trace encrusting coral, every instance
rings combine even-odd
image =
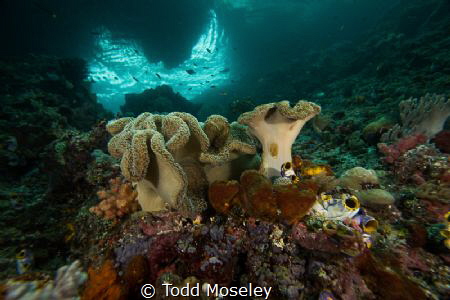
[[[85,288],[83,292],[82,300],[101,300],[116,299],[118,300],[123,299],[127,299],[126,295],[126,291],[124,287],[120,282],[120,278],[115,269],[114,264],[112,260],[106,260],[100,268],[96,269],[94,267],[90,267],[88,271],[88,275],[89,277]]]
[[[377,206],[390,205],[394,203],[395,199],[390,193],[385,190],[380,188],[379,180],[374,170],[368,170],[364,168],[360,167],[356,167],[346,171],[339,179],[341,186],[350,190],[361,200],[362,204],[367,205]]]
[[[101,190],[96,193],[101,201],[99,204],[90,208],[90,212],[109,220],[119,218],[136,211],[139,209],[139,205],[137,201],[137,191],[135,191],[130,182],[127,182],[120,177],[111,179],[109,183],[111,187],[107,190]]]
[[[321,107],[311,102],[303,101],[299,101],[294,107],[290,107],[288,100],[280,102],[264,104],[256,107],[253,111],[244,113],[238,118],[238,123],[249,126],[250,133],[256,137],[262,145],[263,150],[260,171],[267,177],[279,176],[282,164],[292,160],[291,147],[296,138],[306,122],[321,112]]]

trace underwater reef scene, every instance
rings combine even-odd
[[[446,0],[277,0],[223,0],[43,1],[0,1],[0,31],[5,42],[0,51],[0,300],[49,299],[53,300],[198,299],[267,299],[342,300],[365,299],[450,299],[450,2]]]

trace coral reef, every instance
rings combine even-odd
[[[30,55],[25,57],[5,58],[0,58],[0,79],[3,83],[0,89],[0,99],[2,106],[0,113],[0,139],[2,143],[0,168],[3,173],[8,171],[9,176],[21,176],[36,166],[45,147],[62,134],[69,128],[83,130],[89,130],[100,118],[109,118],[113,115],[107,112],[96,100],[95,96],[90,93],[89,86],[86,82],[86,62],[80,59],[59,59],[54,57],[34,56]]]
[[[386,288],[378,289],[377,297],[385,299],[427,299],[426,295],[416,283],[403,276],[399,275],[394,271],[386,268],[368,252],[359,257],[357,261],[358,267],[365,282],[371,290],[376,290],[376,287],[385,287],[389,286],[391,288]]]
[[[384,159],[386,163],[392,164],[402,155],[409,150],[414,148],[418,145],[425,143],[427,139],[425,135],[421,134],[415,134],[413,135],[404,137],[400,139],[395,143],[389,146],[385,143],[381,143],[377,144],[379,151],[385,155]]]
[[[450,154],[450,130],[444,130],[435,135],[432,141],[441,152],[445,153]]]
[[[393,196],[388,192],[380,187],[379,179],[374,170],[368,170],[361,167],[355,167],[343,173],[339,180],[339,184],[343,187],[348,189],[354,193],[361,201],[363,205],[372,206],[383,206],[392,205],[395,200]]]
[[[371,122],[365,126],[362,132],[363,139],[370,145],[374,145],[378,143],[382,135],[386,132],[393,126],[392,121],[384,116],[382,116],[376,120]]]

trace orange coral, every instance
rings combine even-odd
[[[272,185],[269,179],[255,170],[246,170],[241,176],[240,181],[242,189],[242,205],[251,215],[263,218],[274,219],[277,214],[277,208],[276,199],[273,194],[272,189]]]
[[[318,188],[317,184],[311,180],[305,180],[297,184],[277,185],[273,186],[270,180],[255,170],[247,170],[241,175],[240,184],[236,181],[218,181],[212,184],[209,189],[209,201],[215,210],[222,213],[227,213],[235,204],[241,204],[243,209],[251,216],[269,220],[275,220],[279,218],[291,224],[299,221],[307,214],[315,202]]]
[[[293,185],[280,185],[274,187],[274,191],[277,202],[277,206],[281,212],[281,217],[289,223],[291,224],[297,222],[303,218],[309,211],[315,202],[316,198],[316,193],[312,189],[300,190],[297,186]]]
[[[98,205],[90,208],[90,212],[94,213],[98,216],[103,217],[110,220],[122,217],[127,214],[137,211],[140,208],[137,200],[137,193],[129,182],[126,182],[123,178],[117,177],[109,181],[110,186],[109,190],[101,190],[97,192],[97,195],[101,201]]]
[[[92,267],[89,268],[88,273],[89,278],[85,289],[83,293],[82,300],[119,300],[126,299],[127,297],[124,287],[120,283],[120,279],[114,267],[112,260],[107,260],[97,271]]]
[[[222,213],[228,213],[233,206],[235,204],[239,202],[239,193],[240,189],[238,181],[231,180],[233,181],[217,181],[212,184],[209,188],[208,193],[208,197],[210,202],[212,206],[217,212]]]

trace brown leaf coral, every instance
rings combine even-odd
[[[265,104],[256,107],[253,111],[242,114],[238,119],[239,123],[249,126],[250,133],[256,137],[262,145],[263,150],[262,157],[262,161],[260,169],[261,173],[270,178],[274,176],[279,176],[282,164],[292,160],[291,147],[297,136],[306,122],[321,112],[321,107],[311,102],[303,101],[299,101],[294,107],[290,107],[288,100],[280,102]]]
[[[223,213],[228,213],[233,206],[240,204],[243,209],[251,216],[269,220],[275,220],[280,219],[291,224],[301,220],[310,210],[316,200],[316,190],[305,184],[300,186],[292,184],[278,185],[273,185],[269,179],[255,170],[248,170],[242,173],[240,180],[240,184],[236,181],[218,181],[213,183],[209,189],[209,200],[214,209],[218,212]]]

